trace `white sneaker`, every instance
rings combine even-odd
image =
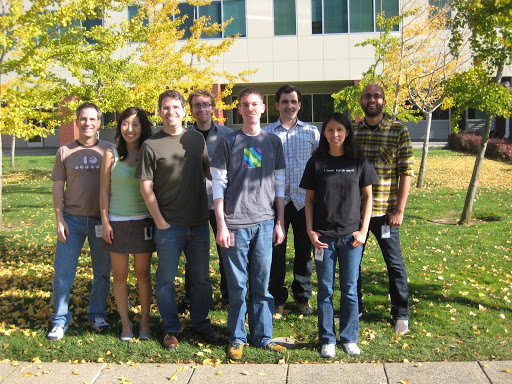
[[[95,330],[100,331],[109,329],[109,325],[105,320],[104,318],[95,318],[92,322],[91,320],[91,324]]]
[[[360,355],[360,350],[356,343],[344,343],[343,346],[346,352],[351,356],[356,356]]]
[[[395,322],[394,326],[394,330],[395,334],[400,334],[404,335],[408,333],[409,329],[408,324],[408,320],[404,319],[397,319]]]
[[[321,353],[322,357],[327,358],[331,358],[335,357],[336,352],[335,349],[335,344],[323,344],[321,349]]]
[[[68,327],[67,326],[63,326],[55,325],[50,331],[47,335],[47,339],[52,340],[59,340],[63,338],[66,331]]]

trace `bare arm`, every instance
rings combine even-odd
[[[226,225],[224,213],[224,198],[218,198],[214,200],[214,209],[216,217],[217,227],[217,232],[216,241],[221,247],[225,248],[229,248],[229,240],[230,236],[229,231]]]
[[[327,244],[319,241],[320,235],[318,232],[313,231],[313,220],[314,204],[314,200],[315,190],[306,190],[305,212],[307,232],[314,247],[317,248],[328,248]]]
[[[371,216],[372,208],[372,185],[369,185],[361,189],[362,199],[361,203],[362,221],[360,229],[357,231],[353,232],[354,239],[351,243],[353,247],[358,247],[366,242],[368,231],[369,224]]]
[[[399,182],[398,195],[397,203],[394,212],[388,213],[389,221],[389,225],[392,227],[397,227],[401,225],[403,221],[404,213],[410,189],[412,179],[410,175],[405,174],[401,174]]]
[[[105,152],[103,157],[100,172],[100,196],[99,196],[101,220],[102,224],[102,237],[107,243],[112,244],[112,240],[114,239],[114,235],[113,230],[108,218],[110,194],[111,170],[114,160],[113,151],[110,149]]]
[[[171,225],[166,222],[161,212],[155,195],[153,189],[153,180],[140,180],[140,191],[145,201],[147,207],[158,229],[168,229]]]
[[[64,191],[65,181],[58,180],[53,182],[52,188],[52,192],[54,208],[56,217],[57,225],[56,231],[57,233],[57,237],[60,242],[65,243],[69,234],[69,229],[64,219],[63,214],[63,207]]]

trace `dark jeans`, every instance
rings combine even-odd
[[[270,278],[269,290],[274,299],[276,306],[280,305],[284,305],[288,297],[288,289],[284,285],[286,270],[286,255],[287,235],[288,229],[291,223],[294,237],[294,246],[295,254],[293,270],[294,274],[294,280],[292,284],[292,291],[296,300],[301,303],[306,303],[311,296],[312,292],[311,278],[312,272],[312,260],[311,255],[312,245],[306,230],[305,213],[305,208],[297,211],[292,201],[285,206],[284,219],[284,226],[285,240],[279,245],[273,247],[272,264]]]
[[[400,244],[399,227],[391,227],[391,237],[387,239],[381,239],[381,228],[387,221],[387,216],[371,217],[369,228],[376,238],[387,266],[389,282],[389,292],[392,306],[391,313],[394,319],[408,319],[409,315],[409,307],[408,303],[409,293],[406,268],[404,263]],[[359,268],[360,272],[358,282],[358,294],[360,313],[362,310],[361,273],[361,268]]]
[[[217,252],[219,259],[219,267],[221,280],[220,283],[220,289],[223,301],[227,303],[229,301],[229,297],[228,293],[225,273],[222,259],[222,255],[220,246],[216,243]],[[185,300],[188,301],[190,300],[190,271],[187,263],[185,266]],[[209,210],[209,222],[213,232],[214,236],[214,243],[216,239],[217,229],[216,217],[214,211],[215,210]]]

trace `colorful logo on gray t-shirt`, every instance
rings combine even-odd
[[[244,164],[246,168],[257,168],[261,167],[261,148],[244,148]]]

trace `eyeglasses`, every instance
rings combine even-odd
[[[366,100],[369,100],[373,98],[376,100],[379,100],[384,98],[383,95],[379,94],[368,94],[370,93],[362,95],[362,98]]]
[[[193,103],[192,108],[198,110],[202,108],[202,109],[206,109],[211,107],[211,104],[207,103],[202,103],[204,104],[196,103],[198,104],[194,104]]]

